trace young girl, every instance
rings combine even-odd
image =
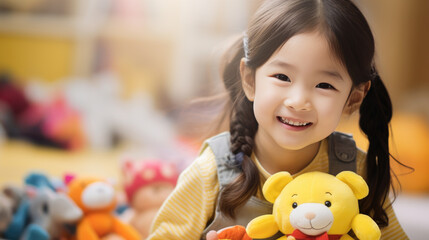
[[[392,108],[389,96],[374,65],[374,38],[363,15],[350,0],[269,0],[264,3],[256,13],[242,39],[235,43],[223,71],[223,80],[229,96],[229,130],[206,141],[199,156],[188,169],[183,172],[176,188],[164,204],[154,222],[148,239],[204,239],[207,232],[234,225],[245,225],[255,217],[270,212],[272,207],[261,195],[261,186],[269,176],[279,171],[288,171],[295,176],[310,171],[320,171],[334,174],[342,170],[354,170],[365,178],[370,188],[370,194],[359,203],[361,212],[370,215],[382,228],[382,239],[407,239],[395,216],[388,197],[391,180],[388,148],[389,124],[392,114]],[[367,153],[357,150],[352,140],[344,134],[334,133],[341,116],[353,113],[356,109],[360,110],[360,128],[367,135],[369,142]]]

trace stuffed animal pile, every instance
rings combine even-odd
[[[89,240],[120,236],[124,239],[131,240],[141,240],[140,234],[129,225],[118,220],[115,215],[116,199],[115,190],[112,185],[103,179],[89,178],[75,178],[70,180],[67,185],[63,181],[55,182],[42,172],[30,172],[24,179],[25,184],[23,188],[15,186],[5,186],[0,194],[0,239],[17,240],[41,240],[58,239]]]
[[[57,192],[53,184],[46,175],[36,172],[31,172],[25,178],[25,186],[21,188],[14,186],[5,186],[1,198],[9,200],[1,206],[8,207],[1,210],[7,213],[6,218],[2,218],[1,223],[0,236],[10,240],[41,240],[56,239],[73,233],[68,229],[67,224],[73,225],[82,217],[82,211],[65,193]]]

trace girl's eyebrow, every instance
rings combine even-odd
[[[276,67],[283,67],[288,68],[293,70],[297,68],[295,66],[284,61],[278,59],[274,59],[274,60],[268,63],[268,65]],[[318,73],[329,77],[332,77],[339,80],[344,80],[341,75],[341,74],[334,70],[319,70]]]
[[[278,59],[274,59],[274,60],[268,63],[268,65],[270,65],[280,67],[285,67],[295,69],[297,68],[293,65]]]
[[[340,74],[336,71],[322,70],[320,70],[319,73],[323,75],[330,76],[328,77],[333,77],[339,80],[344,80]]]

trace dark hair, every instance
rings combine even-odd
[[[223,80],[230,99],[230,117],[231,151],[235,154],[243,153],[242,172],[237,179],[221,190],[220,210],[227,216],[234,217],[236,209],[241,206],[253,195],[260,191],[261,187],[260,176],[256,166],[250,158],[254,148],[254,139],[258,126],[253,110],[253,103],[247,99],[242,88],[239,68],[240,60],[246,56],[247,67],[254,71],[268,60],[274,52],[282,46],[288,39],[297,34],[312,31],[318,31],[326,37],[330,47],[337,57],[345,66],[353,82],[353,87],[371,81],[371,87],[363,101],[360,110],[360,127],[367,136],[369,141],[369,147],[367,153],[367,180],[370,190],[369,195],[360,202],[361,212],[370,215],[381,226],[386,226],[388,222],[388,217],[383,207],[388,194],[391,181],[388,144],[389,130],[389,125],[392,115],[392,107],[389,95],[373,63],[374,53],[374,39],[369,26],[365,18],[358,8],[349,0],[271,0],[265,2],[258,10],[251,21],[244,37],[245,43],[243,48],[243,38],[238,39],[230,50],[223,69]]]

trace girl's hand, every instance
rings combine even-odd
[[[206,236],[206,240],[219,240],[218,235],[216,231],[212,230],[213,231],[209,231]]]
[[[115,234],[110,234],[102,238],[102,240],[123,240],[125,239],[120,236]]]

